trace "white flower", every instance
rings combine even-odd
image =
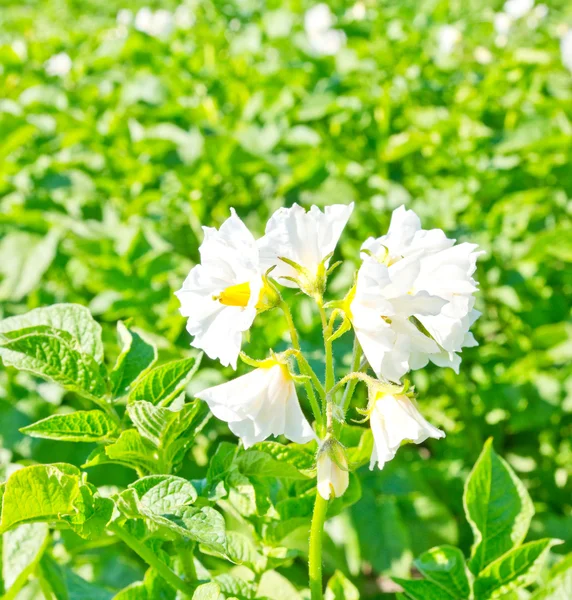
[[[195,337],[192,345],[205,351],[210,358],[217,359],[225,366],[231,365],[235,369],[241,346],[243,332],[248,330],[254,321],[263,292],[263,282],[258,250],[255,239],[232,208],[232,214],[221,226],[219,230],[203,226],[205,237],[200,249],[201,263],[191,270],[182,287],[176,294],[181,303],[181,315],[188,317],[187,331]]]
[[[500,36],[506,36],[509,32],[513,22],[513,20],[507,13],[501,12],[495,14],[494,19],[494,28],[496,33]]]
[[[153,37],[162,38],[167,38],[172,33],[174,26],[173,14],[163,8],[153,12],[149,7],[142,7],[137,13],[135,17],[135,29]]]
[[[246,448],[271,436],[283,435],[290,440],[297,443],[305,443],[315,438],[315,434],[301,410],[297,396],[294,382],[286,366],[274,360],[268,360],[266,364],[245,375],[223,384],[205,390],[195,395],[206,402],[215,417],[228,423],[232,432],[240,438]]]
[[[317,276],[321,263],[334,251],[343,230],[353,210],[354,204],[326,206],[323,213],[315,205],[308,211],[296,204],[289,208],[280,208],[275,212],[267,223],[265,236],[258,241],[264,270],[274,266],[271,276],[281,284],[290,287],[297,285],[285,277],[295,278],[299,275],[294,268],[282,261],[279,257],[284,257],[298,264],[309,272],[310,277]],[[327,269],[329,260],[324,264]]]
[[[444,56],[451,54],[460,40],[461,40],[461,33],[457,28],[451,25],[445,25],[440,28],[437,35],[438,39],[438,53]]]
[[[504,12],[514,19],[518,19],[522,17],[528,13],[532,9],[534,5],[534,0],[507,0],[504,5]]]
[[[381,263],[374,257],[366,256],[359,270],[355,292],[349,308],[349,316],[363,351],[370,365],[378,377],[397,382],[412,368],[419,368],[416,364],[411,364],[412,354],[422,356],[439,353],[439,346],[431,339],[422,333],[409,318],[413,315],[438,314],[447,302],[423,291],[410,293],[419,274],[420,262],[416,257],[401,260],[389,265]]]
[[[437,439],[445,437],[445,433],[428,423],[419,412],[413,401],[403,394],[380,394],[375,401],[370,414],[370,423],[374,439],[374,446],[370,463],[370,470],[377,464],[381,470],[384,465],[395,457],[397,451],[403,442],[412,442],[418,444],[423,442],[429,437]]]
[[[72,61],[68,54],[64,52],[55,55],[51,57],[46,61],[45,66],[46,73],[51,76],[57,76],[62,77],[68,74],[72,67]]]
[[[474,55],[475,60],[480,64],[486,65],[491,63],[493,59],[493,55],[488,48],[481,46],[477,46],[479,47],[475,48]]]
[[[562,61],[565,67],[572,72],[572,30],[570,30],[562,37],[561,44],[561,51]]]
[[[337,53],[345,42],[346,37],[344,32],[332,29],[334,22],[334,18],[328,5],[321,3],[306,11],[304,19],[305,29],[312,51],[320,55],[333,55]]]
[[[370,238],[361,246],[366,255],[359,271],[354,295],[349,308],[352,323],[365,355],[378,377],[397,381],[410,369],[417,369],[426,365],[429,360],[441,366],[450,366],[457,371],[461,360],[456,353],[464,347],[477,345],[469,329],[480,313],[474,310],[474,294],[477,290],[477,284],[473,277],[479,252],[476,245],[464,243],[454,246],[455,240],[448,239],[441,229],[422,230],[418,215],[402,206],[394,211],[388,233],[377,239]]]
[[[321,497],[326,500],[337,498],[343,495],[347,489],[349,484],[349,474],[347,460],[344,452],[339,443],[329,445],[327,441],[319,453],[317,461],[317,490]]]

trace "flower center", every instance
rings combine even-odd
[[[218,296],[214,296],[213,299],[217,300],[222,304],[228,306],[246,307],[250,299],[251,291],[249,282],[245,282],[243,283],[230,286],[223,290]]]

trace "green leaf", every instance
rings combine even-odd
[[[0,523],[0,532],[2,533],[19,524],[28,522],[57,520],[63,515],[69,515],[74,513],[76,509],[75,504],[80,494],[80,487],[79,470],[74,474],[70,474],[53,465],[36,465],[17,470],[11,475],[6,483],[2,503],[2,513]],[[71,473],[75,469],[68,465]]]
[[[222,600],[221,591],[219,585],[214,582],[199,585],[193,595],[191,600]]]
[[[3,599],[13,598],[34,570],[38,562],[42,556],[47,544],[49,531],[47,524],[43,523],[29,523],[20,525],[12,530],[5,532],[2,538],[2,573],[6,594]]]
[[[393,578],[394,581],[400,585],[411,600],[458,600],[458,598],[446,592],[439,586],[428,580],[406,580],[397,578]]]
[[[526,587],[535,581],[551,547],[559,542],[554,540],[544,539],[525,544],[508,552],[482,570],[474,583],[475,597],[480,600],[486,600],[499,598],[514,589]]]
[[[218,553],[226,554],[226,546],[225,525],[223,517],[215,510],[209,507],[201,508],[190,506],[197,498],[197,493],[191,483],[184,479],[169,475],[159,475],[140,479],[120,495],[121,502],[119,508],[130,518],[144,518],[161,527],[177,535],[204,544]]]
[[[415,565],[424,576],[441,587],[447,592],[456,598],[461,599],[469,598],[471,590],[466,568],[465,561],[462,551],[457,548],[450,546],[441,546],[430,549],[415,560]]]
[[[229,472],[233,464],[238,448],[236,445],[229,442],[221,442],[218,446],[214,454],[210,460],[207,472],[207,484],[212,488],[225,478]]]
[[[80,495],[74,504],[76,512],[68,516],[62,515],[62,520],[66,521],[77,535],[86,539],[96,539],[104,535],[106,527],[112,517],[114,506],[114,502],[108,498],[103,498],[98,495],[96,489],[91,486],[85,485],[80,486]]]
[[[133,388],[129,396],[129,402],[141,400],[145,400],[155,405],[167,406],[173,400],[181,393],[200,365],[202,354],[198,358],[194,357],[173,361],[156,367],[144,375]]]
[[[226,549],[223,556],[231,560],[233,563],[246,566],[256,573],[263,572],[267,563],[266,558],[258,552],[251,538],[242,533],[231,531],[226,532]],[[219,552],[213,554],[220,556]],[[209,554],[208,549],[205,553]]]
[[[315,453],[306,446],[293,443],[286,445],[277,442],[265,441],[253,445],[249,450],[252,451],[260,451],[270,455],[277,461],[287,463],[292,466],[297,470],[308,476],[315,475]]]
[[[19,430],[32,437],[77,442],[96,442],[108,440],[117,432],[117,423],[105,413],[99,410],[77,411],[73,413],[60,415],[53,415]]]
[[[325,593],[325,600],[359,600],[360,596],[358,589],[349,581],[341,571],[336,571],[328,582]]]
[[[22,299],[36,287],[55,257],[60,237],[60,231],[54,227],[44,238],[25,232],[13,232],[5,236],[0,244],[0,301],[17,301]]]
[[[54,592],[57,600],[111,600],[113,594],[106,590],[94,584],[87,581],[68,568],[54,562],[46,552],[40,562],[41,575],[48,583],[50,587]]]
[[[250,449],[239,455],[235,462],[242,474],[246,476],[255,476],[260,478],[307,479],[308,476],[302,473],[290,463],[275,459],[271,454],[264,452]]]
[[[110,374],[111,390],[114,397],[118,397],[124,395],[130,386],[151,367],[157,358],[157,349],[155,345],[143,338],[142,334],[132,329],[128,329],[120,320],[117,324],[118,334],[123,347],[114,367]]]
[[[107,392],[105,382],[100,373],[99,367],[91,356],[82,353],[78,348],[77,341],[69,334],[63,331],[44,326],[37,326],[15,331],[4,332],[3,338],[0,342],[0,353],[6,366],[13,366],[21,370],[25,370],[46,378],[59,384],[68,389],[99,403],[105,401],[101,398]]]
[[[176,591],[164,581],[154,569],[148,569],[142,582],[136,582],[125,588],[115,595],[113,600],[175,600],[176,596]]]
[[[65,332],[73,337],[78,343],[83,353],[91,356],[97,363],[101,363],[103,359],[103,345],[101,339],[101,327],[93,318],[89,310],[81,305],[73,304],[56,304],[51,306],[38,308],[22,315],[10,317],[0,321],[0,342],[5,333],[26,328],[38,326],[47,326]]]
[[[531,500],[524,486],[516,476],[506,462],[495,453],[492,444],[492,438],[485,443],[484,448],[465,485],[464,500],[465,512],[475,537],[469,567],[474,574],[478,574],[482,569],[509,550],[522,542],[527,533],[534,510]]]
[[[159,458],[155,448],[146,440],[142,437],[136,429],[129,429],[122,432],[117,441],[109,445],[96,449],[88,458],[83,467],[92,467],[98,465],[109,463],[117,463],[134,469],[141,475],[157,472],[159,468]]]

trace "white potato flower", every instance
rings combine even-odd
[[[534,0],[507,0],[504,5],[504,12],[514,19],[518,19],[524,16],[531,11],[534,6]]]
[[[46,61],[45,66],[46,73],[51,76],[63,77],[69,73],[73,64],[71,59],[67,53],[61,52],[51,57]]]
[[[405,442],[422,443],[429,437],[437,439],[445,437],[445,433],[428,423],[419,412],[413,400],[404,394],[389,394],[379,393],[370,410],[370,424],[374,440],[374,447],[371,458],[370,465],[371,470],[377,465],[381,470],[386,463],[394,458],[399,447]]]
[[[561,51],[562,61],[565,67],[572,73],[572,30],[570,30],[561,38]]]
[[[328,5],[323,2],[314,6],[305,13],[304,21],[305,29],[312,51],[319,55],[335,55],[341,48],[345,42],[346,38],[345,33],[332,28],[334,24],[334,17]]]
[[[329,444],[327,440],[319,451],[317,462],[317,491],[323,499],[328,500],[340,497],[344,494],[348,487],[349,483],[349,472],[347,460],[345,453],[339,443],[335,443]]]
[[[180,313],[188,319],[187,330],[194,338],[192,345],[205,351],[210,358],[217,359],[225,366],[231,365],[235,369],[240,351],[243,333],[250,328],[259,309],[263,309],[265,290],[256,240],[232,208],[232,214],[219,228],[203,227],[205,236],[200,248],[201,263],[191,270],[182,287],[176,294],[181,303]]]
[[[264,440],[271,436],[283,435],[291,441],[302,444],[316,438],[315,434],[302,411],[297,396],[294,382],[287,366],[276,360],[270,359],[262,362],[260,367],[247,374],[225,383],[202,391],[195,396],[207,402],[213,415],[223,421],[227,422],[231,431],[241,439],[245,448]]]
[[[407,371],[425,366],[429,360],[441,366],[450,366],[457,371],[461,360],[457,354],[464,347],[477,345],[469,329],[480,314],[474,308],[474,294],[477,290],[477,283],[473,278],[479,253],[475,244],[464,243],[457,245],[439,229],[422,230],[418,215],[402,206],[394,211],[388,233],[376,239],[370,238],[363,243],[364,260],[359,272],[353,297],[349,306],[350,318],[365,355],[378,377],[398,381]]]
[[[279,208],[269,220],[266,227],[265,236],[258,241],[264,270],[274,267],[270,275],[281,284],[292,288],[299,285],[291,280],[299,278],[299,274],[295,268],[280,259],[284,257],[299,265],[308,272],[307,280],[317,279],[322,263],[327,269],[329,259],[354,208],[354,203],[347,205],[333,205],[325,207],[324,212],[314,205],[309,211],[296,204],[289,208]]]
[[[165,9],[161,9],[154,11],[147,7],[143,7],[136,14],[134,23],[135,29],[144,33],[150,36],[163,39],[168,37],[173,32],[174,26],[174,18],[172,13]]]
[[[450,25],[446,25],[439,28],[437,35],[438,43],[438,53],[443,56],[450,55],[462,38],[461,33],[455,26]]]

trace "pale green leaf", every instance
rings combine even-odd
[[[20,525],[13,529],[4,533],[2,540],[2,572],[5,590],[8,593],[4,596],[6,600],[13,597],[24,584],[29,576],[33,572],[47,545],[49,530],[46,523],[28,523]]]
[[[67,441],[84,442],[92,442],[105,441],[114,435],[117,430],[117,423],[103,411],[97,410],[77,411],[73,413],[58,415],[53,415],[19,430],[32,437]]]
[[[196,371],[200,363],[201,354],[198,359],[194,357],[173,361],[156,367],[144,375],[133,388],[129,396],[129,401],[145,400],[155,405],[159,405],[166,406],[183,391],[186,385]]]
[[[469,564],[471,571],[477,574],[486,566],[512,548],[521,543],[526,535],[534,510],[531,500],[524,486],[516,476],[506,462],[496,454],[489,438],[465,485],[464,499],[465,513],[474,533],[475,539]]]
[[[157,359],[157,350],[155,345],[144,338],[142,333],[132,329],[127,328],[120,320],[117,324],[118,333],[122,346],[122,350],[110,375],[111,388],[112,394],[116,397],[124,395],[130,386],[150,368]]]
[[[154,569],[148,569],[142,582],[136,582],[125,588],[114,596],[114,600],[175,600],[176,596],[176,591],[164,581]]]
[[[241,473],[246,476],[254,476],[262,478],[307,479],[308,476],[302,473],[294,466],[288,462],[278,460],[268,453],[249,449],[237,457],[236,463]]]
[[[450,546],[441,546],[430,549],[415,560],[415,565],[424,576],[438,585],[456,598],[462,599],[469,598],[471,590],[464,558],[462,551],[457,548]]]
[[[43,275],[54,259],[61,234],[55,227],[44,237],[39,236],[22,231],[16,231],[6,235],[0,243],[0,301],[17,301],[22,299],[38,285]]]
[[[480,600],[487,600],[501,597],[512,590],[528,586],[535,581],[550,549],[558,541],[547,539],[543,539],[525,544],[508,552],[483,569],[475,581],[474,586],[475,596]]]
[[[98,364],[103,361],[103,345],[101,339],[101,327],[93,318],[88,309],[80,305],[63,303],[35,309],[24,314],[10,317],[0,321],[0,342],[4,333],[36,326],[46,326],[63,331],[72,336],[78,343],[83,353],[91,355]]]
[[[199,585],[192,596],[192,600],[222,600],[221,590],[218,584],[214,582]]]

